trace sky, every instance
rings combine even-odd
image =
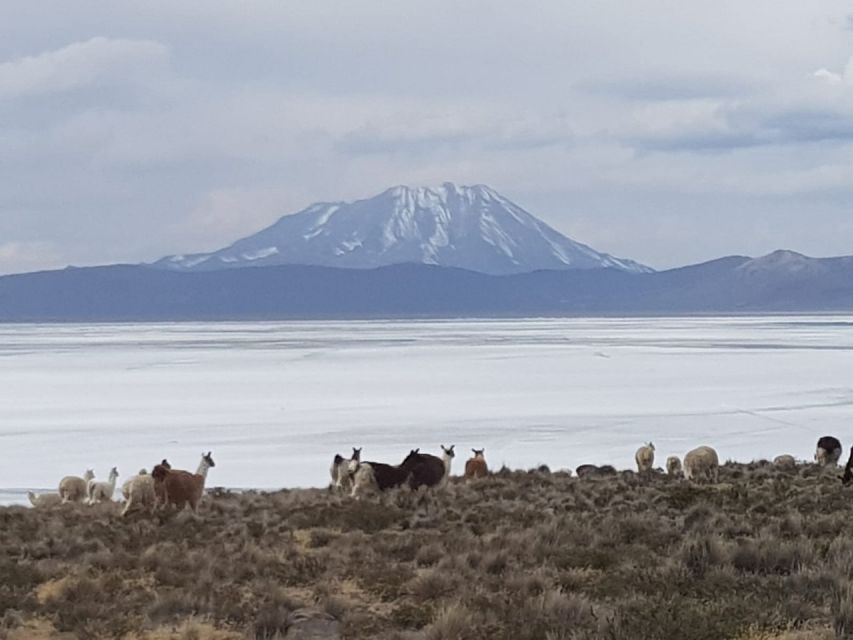
[[[490,0],[252,2],[147,0],[143,3],[6,0],[0,6],[0,273],[107,263],[153,261],[167,254],[214,250],[315,202],[367,198],[393,185],[488,184],[560,231],[599,250],[665,269],[733,254],[758,256],[783,247],[816,256],[853,254],[853,3],[822,0],[629,0],[497,2]]]

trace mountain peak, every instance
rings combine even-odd
[[[481,184],[467,186],[446,182],[438,186],[394,186],[371,198],[351,202],[317,203],[295,214],[284,216],[272,226],[216,252],[166,257],[157,266],[180,270],[204,270],[276,264],[299,264],[356,268],[369,268],[409,262],[462,268],[496,275],[548,269],[578,269],[611,268],[632,272],[646,272],[652,270],[635,262],[600,253],[561,234],[488,186]]]

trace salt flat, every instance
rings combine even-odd
[[[210,471],[209,486],[264,488],[325,485],[332,454],[363,445],[365,459],[398,462],[411,447],[437,452],[439,443],[458,445],[457,471],[470,447],[484,447],[491,466],[529,467],[543,462],[556,469],[590,462],[632,467],[635,448],[647,439],[655,442],[659,462],[701,444],[715,445],[722,458],[745,460],[787,453],[810,460],[817,436],[834,433],[847,448],[853,441],[853,316],[789,316],[779,317],[242,323],[75,325],[0,325],[0,488],[0,503],[20,501],[24,487],[54,487],[61,476],[93,467],[100,479],[116,464],[124,477],[167,457],[177,468],[195,468],[202,450],[212,450],[218,466]]]

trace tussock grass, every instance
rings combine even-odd
[[[98,638],[283,638],[291,611],[310,605],[340,619],[346,637],[421,640],[655,639],[812,640],[853,636],[853,490],[843,488],[835,473],[809,465],[786,469],[759,463],[723,467],[718,484],[692,484],[658,474],[641,477],[629,472],[579,479],[541,469],[530,472],[504,471],[469,484],[455,481],[436,493],[402,491],[361,503],[325,490],[235,494],[219,490],[207,496],[198,516],[187,513],[118,517],[118,508],[69,505],[47,510],[0,508],[0,639],[33,637]]]

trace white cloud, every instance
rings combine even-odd
[[[100,36],[87,40],[70,44],[61,48],[43,52],[36,55],[21,57],[0,63],[0,97],[9,98],[52,94],[92,86],[109,80],[123,82],[137,70],[154,64],[159,65],[168,57],[168,48],[157,42],[146,40],[111,39]]]
[[[851,57],[843,71],[839,72],[833,72],[826,68],[821,68],[814,72],[814,76],[826,82],[831,85],[841,85],[848,84],[853,85],[853,57]]]

